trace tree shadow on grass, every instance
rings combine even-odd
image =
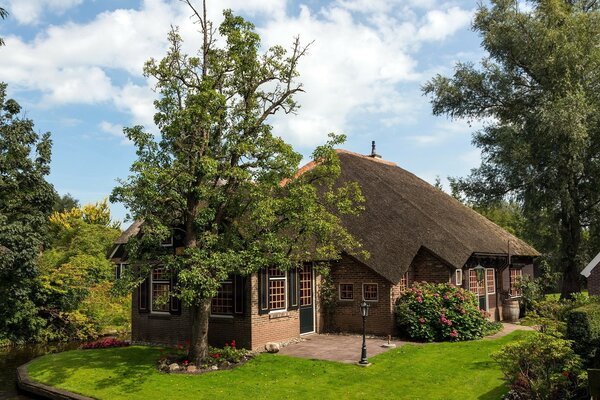
[[[121,392],[132,393],[155,371],[154,361],[158,359],[159,348],[139,347],[135,347],[89,350],[77,350],[59,354],[59,360],[45,359],[40,360],[42,364],[35,369],[45,375],[44,380],[52,385],[62,385],[75,373],[82,379],[88,379],[93,382],[93,387],[100,390],[110,387],[117,387]]]
[[[496,400],[501,399],[503,395],[507,392],[507,389],[505,385],[501,385],[494,388],[478,397],[479,400]]]

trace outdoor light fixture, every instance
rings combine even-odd
[[[480,309],[485,310],[487,311],[488,305],[488,292],[486,274],[486,270],[482,265],[478,264],[474,269],[476,271],[476,275],[478,283],[483,285],[484,293],[483,297],[484,301],[483,308],[481,302],[481,297],[478,291],[477,295],[480,300]]]
[[[473,269],[476,271],[477,279],[479,282],[484,281],[485,277],[485,268],[479,264]]]
[[[366,324],[366,318],[368,317],[370,304],[363,300],[360,305],[360,309],[362,317],[363,325],[363,331],[362,333],[363,337],[361,354],[361,358],[358,364],[362,366],[366,366],[370,365],[367,358],[366,337],[366,332],[365,328]]]

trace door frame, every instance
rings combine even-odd
[[[314,265],[310,264],[311,278],[311,296],[312,318],[312,330],[305,332],[301,332],[300,335],[305,335],[312,334],[316,333],[316,298],[315,293],[316,285],[316,281]],[[299,293],[299,330],[301,331],[302,319],[302,312],[301,297]],[[301,286],[301,278],[300,280],[300,284],[299,291]]]

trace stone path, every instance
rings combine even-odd
[[[362,344],[362,336],[358,335],[313,334],[302,337],[303,341],[291,344],[281,349],[279,353],[284,355],[302,358],[334,361],[346,363],[356,363],[360,359]],[[388,341],[380,338],[366,338],[368,358],[389,350],[389,348],[381,346]],[[533,328],[516,324],[508,323],[503,323],[503,330],[493,335],[486,337],[486,339],[495,339],[506,335],[516,330],[533,330]],[[423,345],[423,343],[396,340],[392,340],[391,343],[396,344],[396,348],[407,343]]]

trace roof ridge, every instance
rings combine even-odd
[[[398,166],[397,163],[377,157],[375,157],[358,153],[343,149],[334,149],[334,151],[338,154],[346,154],[359,157],[384,164],[394,166]]]

